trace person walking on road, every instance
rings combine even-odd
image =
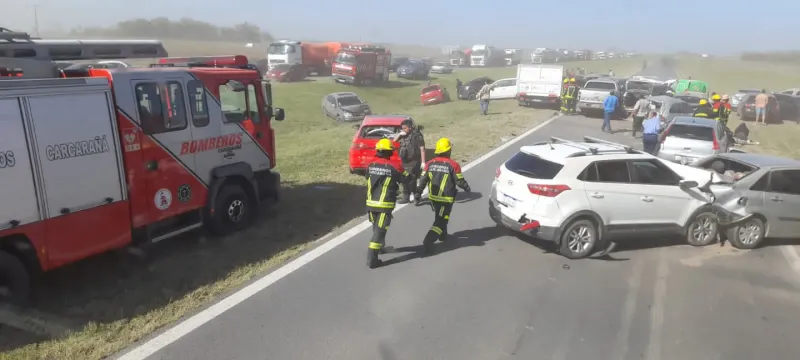
[[[756,124],[766,126],[767,110],[768,109],[769,97],[766,93],[766,89],[762,89],[760,93],[755,97],[755,102]],[[761,121],[758,120],[761,119]]]
[[[659,135],[661,128],[661,118],[656,111],[651,111],[649,114],[649,118],[643,122],[643,133],[642,138],[643,150],[649,154],[656,156],[659,139]]]
[[[489,106],[491,86],[490,81],[487,79],[482,87],[479,91],[477,97],[480,103],[480,108],[483,115],[487,115]]]
[[[423,245],[426,253],[432,253],[434,244],[437,240],[445,241],[448,234],[447,229],[452,208],[458,191],[457,186],[467,192],[471,192],[471,188],[464,177],[460,166],[457,162],[451,159],[452,143],[448,138],[442,138],[437,141],[435,149],[436,156],[425,165],[420,186],[415,194],[415,198],[418,204],[424,188],[428,187],[428,195],[434,214],[434,222],[423,241]]]
[[[415,193],[421,172],[422,166],[426,161],[424,136],[411,119],[406,119],[401,122],[401,127],[402,131],[393,137],[393,141],[400,142],[399,156],[402,162],[403,169],[408,172],[410,176],[407,181],[403,182],[402,191],[403,195],[398,203],[403,204],[411,202],[411,194]]]
[[[633,120],[632,135],[635,139],[637,132],[642,126],[644,119],[647,117],[650,106],[650,102],[645,98],[641,98],[636,102],[632,111],[631,116]]]
[[[615,93],[615,91],[611,91],[609,95],[605,100],[603,105],[604,107],[604,114],[603,123],[601,127],[601,131],[610,133],[612,132],[610,120],[616,111],[619,104],[619,100]]]
[[[376,145],[376,158],[368,165],[366,173],[367,183],[366,206],[369,219],[372,224],[372,236],[368,248],[368,267],[373,268],[380,266],[381,262],[378,255],[384,251],[386,235],[392,219],[392,212],[395,208],[399,184],[410,176],[403,168],[395,168],[389,160],[394,151],[393,142],[385,138],[378,141]]]
[[[561,112],[565,114],[574,114],[576,111],[576,98],[579,90],[574,78],[573,78],[563,80],[568,83],[567,87],[562,91],[561,104]]]

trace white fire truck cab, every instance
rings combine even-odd
[[[8,75],[0,78],[0,268],[0,301],[23,302],[28,299],[31,276],[110,250],[156,242],[204,226],[221,235],[249,226],[261,201],[278,200],[280,176],[275,170],[275,134],[269,122],[284,119],[284,110],[272,107],[271,88],[244,56],[185,58],[164,58],[151,68],[84,69],[73,71],[59,69],[52,61],[142,58],[167,56],[160,41],[56,41],[38,40],[0,33],[0,68]]]

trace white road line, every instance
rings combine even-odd
[[[259,292],[265,289],[279,280],[354,237],[371,226],[368,221],[364,221],[291,262],[281,267],[193,316],[179,323],[173,327],[148,341],[138,346],[121,356],[117,360],[144,360],[158,351],[174,342]],[[558,114],[529,130],[501,145],[463,167],[462,171],[466,172],[495,155],[551,123],[562,115]],[[398,205],[394,212],[399,211],[408,205]],[[326,234],[323,238],[330,235]]]
[[[648,346],[645,358],[649,360],[659,360],[661,355],[661,345],[664,316],[664,312],[666,289],[666,280],[668,273],[668,266],[661,249],[658,254],[658,261],[653,298],[653,302],[651,307],[650,332]]]

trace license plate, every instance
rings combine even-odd
[[[676,156],[675,158],[676,162],[678,162],[684,165],[691,164],[697,161],[698,159],[699,158],[680,156]]]
[[[516,199],[504,194],[501,194],[501,198],[500,202],[505,205],[511,208],[514,208],[516,205]]]
[[[532,101],[537,102],[541,102],[544,100],[540,99],[532,99]]]
[[[600,108],[600,104],[589,104],[589,107],[592,108]]]

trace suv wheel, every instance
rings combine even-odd
[[[686,237],[687,241],[690,245],[699,247],[709,245],[716,241],[718,233],[718,223],[715,215],[709,212],[703,212],[696,215],[687,228]]]
[[[728,240],[736,249],[753,249],[759,246],[763,241],[765,233],[765,223],[760,219],[755,217],[737,226],[732,227],[728,231]]]
[[[569,224],[563,233],[560,240],[560,247],[559,251],[561,255],[571,259],[579,259],[584,258],[590,255],[597,242],[598,229],[590,220],[578,220]]]

